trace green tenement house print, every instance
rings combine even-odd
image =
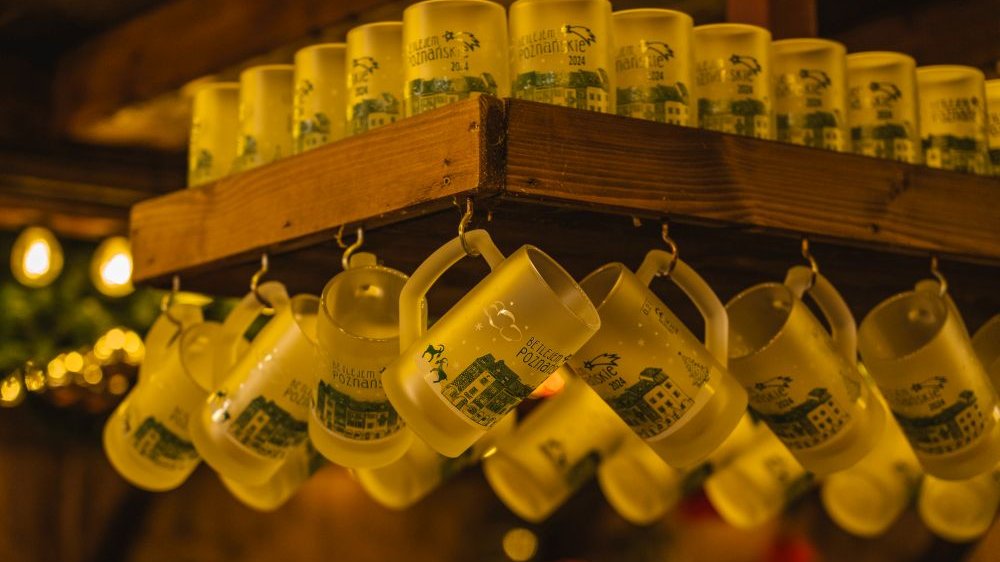
[[[442,387],[442,396],[471,420],[481,425],[488,427],[527,397],[533,389],[522,382],[516,373],[501,360],[496,360],[492,354],[486,354],[476,359],[453,380]]]
[[[248,406],[230,425],[229,431],[236,440],[263,456],[270,458],[281,458],[288,448],[301,444],[307,437],[307,422],[298,420],[274,402],[258,395]]]
[[[826,388],[814,388],[809,392],[807,400],[780,414],[763,413],[753,410],[787,447],[793,449],[805,449],[819,445],[835,435],[850,419],[850,415],[838,404]]]
[[[321,112],[315,113],[312,119],[304,119],[298,123],[299,130],[298,141],[298,150],[301,151],[319,146],[329,141],[329,137],[331,130],[331,122],[328,116]]]
[[[913,447],[919,452],[938,455],[954,452],[966,446],[982,434],[985,429],[986,419],[974,393],[969,389],[960,393],[956,402],[944,408],[936,415],[924,417],[910,417],[894,412],[895,417]]]
[[[514,83],[514,94],[516,98],[600,112],[608,112],[610,102],[609,98],[610,82],[607,73],[603,68],[596,71],[582,70],[565,73],[533,71],[519,74]]]
[[[985,173],[986,169],[985,154],[985,145],[971,137],[960,137],[952,135],[930,135],[922,139],[922,146],[925,156],[925,161],[928,166],[972,173]]]
[[[721,100],[713,100],[706,98],[698,98],[697,106],[699,127],[706,129],[752,137],[764,138],[768,136],[770,128],[769,118],[766,106],[762,101],[755,99]]]
[[[390,436],[403,426],[402,419],[387,400],[375,401],[358,400],[338,390],[324,381],[320,381],[318,387],[315,412],[317,417],[325,426],[338,434],[351,439],[362,440],[374,440]]]
[[[373,128],[394,122],[398,119],[400,111],[400,104],[398,98],[389,93],[383,93],[376,99],[367,99],[355,104],[352,109],[352,115],[351,124],[354,134],[358,134]]]
[[[681,418],[694,403],[693,399],[683,391],[659,368],[646,368],[640,374],[640,380],[634,384],[625,388],[622,393],[608,400],[609,404],[628,425],[642,437],[647,438],[657,435]]]
[[[688,125],[690,95],[684,83],[678,82],[673,85],[659,84],[648,87],[617,88],[617,114],[621,115],[677,125]]]
[[[421,79],[413,79],[408,86],[408,95],[405,102],[409,105],[407,115],[413,115],[434,109],[475,95],[482,94],[497,95],[497,82],[491,73],[484,73],[478,76],[440,77],[427,80]]]
[[[841,134],[836,117],[833,113],[825,111],[815,111],[805,115],[801,126],[793,126],[789,119],[789,114],[776,114],[776,125],[777,141],[788,142],[816,148],[823,148],[829,150],[840,150],[842,146]]]
[[[901,161],[909,161],[913,153],[913,146],[906,129],[903,125],[895,123],[885,123],[877,126],[857,126],[851,128],[851,137],[855,152],[870,156]]]
[[[167,468],[173,468],[186,465],[200,459],[192,443],[181,438],[153,417],[149,415],[140,425],[132,436],[133,446],[139,453],[155,464]]]

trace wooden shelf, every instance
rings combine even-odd
[[[475,196],[478,225],[487,227],[502,246],[531,241],[548,250],[576,276],[610,259],[637,261],[648,248],[658,244],[655,219],[636,229],[630,217],[670,220],[687,259],[733,291],[760,278],[779,279],[783,269],[800,260],[793,236],[807,235],[824,245],[823,271],[843,271],[841,283],[881,298],[925,275],[928,252],[950,258],[945,272],[964,280],[970,302],[996,303],[995,285],[1000,256],[1000,180],[693,129],[521,101],[486,97],[461,102],[195,189],[184,189],[135,205],[130,219],[137,281],[164,285],[172,274],[181,274],[185,288],[228,294],[242,293],[262,251],[272,254],[276,275],[296,288],[316,292],[339,268],[339,251],[331,241],[339,227],[365,226],[367,245],[389,264],[406,272],[455,232],[459,215],[452,206],[456,197]],[[472,259],[453,274],[456,287],[480,274]]]

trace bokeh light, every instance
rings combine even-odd
[[[28,287],[38,288],[47,286],[57,278],[63,269],[63,251],[58,241],[52,232],[45,228],[39,227],[29,227],[18,236],[11,250],[11,270],[14,277],[19,283]]]
[[[91,280],[99,292],[110,297],[120,297],[128,295],[135,290],[132,282],[133,262],[130,243],[126,238],[118,236],[106,239],[96,248],[91,264]]]

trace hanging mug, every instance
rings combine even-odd
[[[403,510],[418,502],[458,473],[496,451],[496,442],[513,431],[516,424],[516,413],[512,412],[499,421],[477,442],[456,458],[447,457],[438,453],[418,438],[413,438],[403,457],[388,465],[372,469],[359,469],[354,473],[362,489],[374,500],[384,507],[397,510]]]
[[[987,471],[1000,460],[1000,424],[998,420],[997,395],[981,363],[976,357],[963,320],[951,300],[936,281],[923,281],[913,290],[893,296],[876,306],[864,319],[859,330],[859,347],[866,366],[884,396],[926,473],[944,479],[966,479]]]
[[[741,292],[727,304],[731,326],[730,370],[748,391],[750,406],[807,470],[820,475],[848,468],[868,453],[880,436],[885,422],[884,413],[857,369],[857,339],[854,319],[840,295],[825,277],[807,267],[797,266],[790,269],[783,283],[763,283]],[[832,328],[829,333],[809,310],[801,297],[808,291]]]
[[[221,475],[247,485],[261,485],[278,470],[289,451],[306,440],[309,403],[319,363],[316,347],[316,318],[319,307],[319,298],[309,295],[299,295],[289,299],[281,283],[271,282],[259,286],[259,294],[274,309],[273,316],[254,338],[246,352],[228,372],[223,382],[215,388],[193,420],[190,432],[196,448],[206,462]]]
[[[630,431],[592,389],[576,377],[571,377],[561,392],[543,403],[530,413],[517,429],[498,443],[496,452],[483,461],[483,472],[492,489],[505,505],[521,518],[536,523],[543,521],[593,477],[601,460],[616,451]]]
[[[1000,314],[994,316],[978,329],[972,338],[971,343],[976,354],[989,376],[994,389],[1000,392]]]
[[[323,290],[317,322],[317,335],[323,372],[317,379],[309,422],[309,434],[313,444],[326,458],[342,466],[353,468],[373,468],[386,465],[400,458],[410,445],[412,435],[386,397],[381,381],[384,368],[399,356],[399,295],[408,278],[402,272],[375,264],[375,255],[366,253],[352,255],[348,268],[331,279]]]
[[[526,244],[505,259],[484,230],[469,231],[438,249],[414,272],[400,295],[400,348],[405,351],[383,373],[383,383],[387,396],[411,429],[430,446],[445,456],[457,457],[518,404],[574,353],[601,326],[598,314],[582,290],[566,271],[538,248]],[[426,303],[423,296],[444,271],[472,252],[480,254],[493,271],[426,331]]]
[[[690,468],[705,458],[722,443],[738,424],[746,409],[746,393],[726,371],[727,321],[725,308],[703,279],[674,254],[654,249],[650,251],[635,274],[619,263],[608,264],[587,276],[580,284],[588,297],[597,304],[603,327],[572,359],[572,367],[650,447],[675,468]],[[702,344],[650,290],[649,285],[658,274],[669,271],[670,279],[688,295],[705,318],[707,344]]]
[[[941,480],[929,475],[924,478],[917,500],[917,511],[924,524],[935,534],[949,541],[956,542],[969,542],[985,534],[993,523],[1000,503],[1000,463],[992,469],[968,479],[960,480]]]
[[[328,463],[308,440],[289,452],[280,467],[268,481],[259,485],[246,485],[220,475],[222,483],[236,499],[250,508],[263,512],[273,511],[284,505],[313,474]]]

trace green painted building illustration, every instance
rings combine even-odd
[[[803,116],[801,123],[792,124],[790,114],[776,114],[776,128],[777,140],[817,148],[823,148],[829,150],[843,150],[844,140],[835,115],[826,111],[814,111]]]
[[[689,121],[689,107],[690,99],[688,90],[683,83],[678,82],[674,85],[659,84],[649,87],[617,88],[617,114],[637,118],[678,125],[687,125]]]
[[[331,122],[328,116],[321,112],[317,112],[311,119],[303,119],[298,124],[298,135],[297,139],[300,151],[305,149],[314,148],[328,142],[331,129]]]
[[[972,390],[965,390],[960,393],[956,402],[944,408],[934,416],[920,417],[912,417],[893,412],[895,417],[914,449],[920,452],[930,454],[945,454],[954,452],[968,445],[984,432],[986,424],[986,418]]]
[[[682,390],[659,368],[646,368],[640,373],[638,382],[624,389],[622,393],[607,401],[620,417],[642,437],[651,437],[660,433],[682,417],[694,404],[694,400]]]
[[[478,76],[440,77],[427,80],[417,79],[410,81],[406,98],[408,115],[413,115],[434,109],[474,95],[483,94],[495,95],[497,91],[497,84],[495,78],[489,73],[484,73]]]
[[[789,449],[804,449],[819,445],[835,435],[850,419],[850,415],[838,404],[826,388],[813,388],[805,401],[780,414],[764,413],[753,410]]]
[[[974,173],[984,173],[986,169],[986,149],[985,144],[971,137],[960,137],[952,135],[928,135],[921,140],[927,166]]]
[[[712,100],[705,98],[699,98],[697,104],[699,127],[706,129],[752,137],[765,138],[770,137],[770,118],[765,104],[759,100],[750,98],[731,100]]]
[[[870,156],[909,162],[914,155],[914,148],[906,128],[902,124],[894,123],[885,123],[881,125],[865,127],[851,127],[851,138],[855,152]]]
[[[507,413],[529,395],[533,389],[521,381],[518,375],[501,360],[496,360],[492,354],[487,354],[478,358],[458,375],[454,380],[443,385],[441,391],[443,397],[473,421],[487,427],[491,426],[493,422]]]
[[[390,93],[383,93],[376,98],[363,100],[355,104],[352,109],[351,125],[355,135],[373,128],[395,122],[399,118],[400,108],[399,99]]]
[[[608,112],[610,103],[610,81],[604,68],[596,71],[580,70],[564,73],[534,71],[518,74],[513,86],[513,93],[516,98],[600,112]]]
[[[261,455],[270,458],[282,458],[286,449],[301,444],[306,438],[307,422],[298,420],[274,402],[257,395],[229,426],[229,432],[236,440]]]
[[[132,444],[139,454],[145,457],[155,464],[167,468],[173,468],[188,465],[199,460],[199,456],[192,443],[181,438],[163,424],[150,415],[145,418],[132,436]]]
[[[359,440],[372,440],[388,437],[403,427],[403,421],[395,410],[387,400],[373,401],[358,400],[338,390],[324,381],[319,381],[315,409],[316,417],[329,429],[347,438]]]

